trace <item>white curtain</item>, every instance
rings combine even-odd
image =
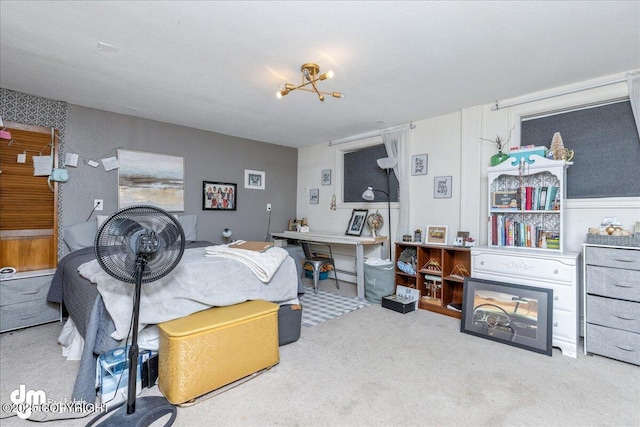
[[[632,109],[637,129],[640,137],[640,72],[638,72],[627,75],[627,83],[629,96]]]
[[[399,209],[398,222],[393,228],[395,232],[395,239],[392,235],[390,243],[392,245],[394,241],[402,241],[402,234],[408,233],[409,219],[409,190],[408,186],[409,182],[410,158],[408,154],[407,139],[407,131],[411,128],[408,126],[404,128],[382,132],[381,134],[388,156],[397,158],[398,162],[394,170],[399,182]]]

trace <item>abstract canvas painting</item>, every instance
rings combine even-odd
[[[120,209],[134,205],[153,205],[172,212],[184,211],[184,158],[180,156],[175,156],[145,152],[141,152],[119,149],[118,154],[119,167],[118,188],[118,204]]]

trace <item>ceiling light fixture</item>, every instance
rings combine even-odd
[[[324,101],[324,95],[329,95],[335,98],[344,98],[344,94],[337,92],[322,92],[317,89],[316,82],[332,78],[334,74],[332,70],[322,74],[319,74],[320,69],[318,65],[314,63],[306,63],[301,66],[302,80],[301,84],[297,86],[286,82],[277,93],[277,98],[281,98],[294,90],[301,90],[316,93],[320,101]],[[311,84],[311,88],[305,87]]]

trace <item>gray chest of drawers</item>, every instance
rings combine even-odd
[[[49,288],[55,269],[42,270],[17,273],[11,277],[1,278],[0,283],[0,332],[61,320],[61,304],[51,303],[46,300]]]
[[[584,296],[585,310],[584,347],[585,353],[597,354],[630,363],[640,365],[640,248],[584,244]]]

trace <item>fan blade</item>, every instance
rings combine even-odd
[[[169,247],[176,243],[181,236],[181,230],[173,223],[168,223],[161,232],[157,234],[161,241],[160,244],[164,247]]]
[[[127,218],[115,218],[109,224],[108,233],[112,235],[121,236],[126,236],[131,235],[136,232],[144,228],[140,224],[132,219]]]

